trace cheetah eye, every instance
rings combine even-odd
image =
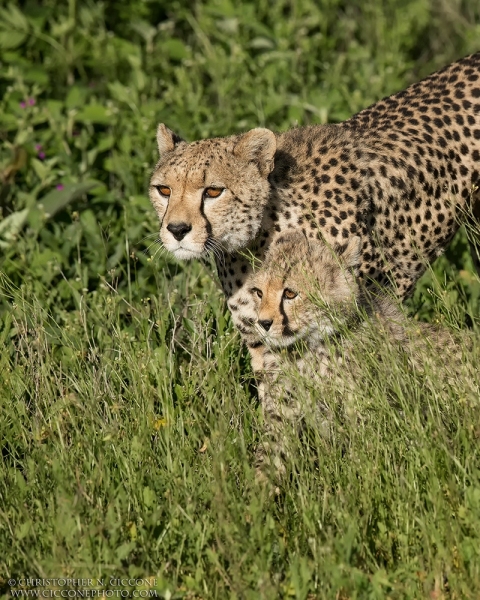
[[[216,198],[220,196],[223,192],[224,188],[209,187],[204,189],[204,195],[208,198]]]
[[[251,293],[255,295],[260,299],[262,299],[263,295],[263,293],[260,289],[256,288],[252,288],[251,291]]]
[[[171,193],[171,189],[168,186],[160,185],[155,186],[155,187],[160,194],[161,195],[165,197],[170,197]]]
[[[298,296],[298,293],[286,288],[283,293],[283,297],[289,300],[291,300]]]

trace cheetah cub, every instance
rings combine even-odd
[[[372,341],[372,336],[382,336],[401,351],[410,368],[422,370],[422,357],[431,354],[432,348],[453,348],[455,344],[452,335],[446,330],[425,324],[415,323],[406,318],[397,306],[385,293],[364,290],[357,275],[360,261],[361,241],[359,237],[351,237],[346,244],[332,247],[319,240],[308,240],[299,230],[281,235],[270,247],[261,266],[250,277],[248,284],[256,306],[255,332],[265,348],[260,393],[264,418],[264,434],[256,455],[257,479],[271,479],[266,473],[273,467],[277,479],[285,474],[285,460],[288,455],[285,426],[292,428],[295,435],[301,427],[305,414],[310,414],[328,437],[329,409],[318,398],[329,381],[335,383],[332,389],[336,391],[343,390],[342,399],[347,402],[362,373],[362,367],[359,363],[358,343]],[[312,404],[300,390],[295,373],[309,382],[317,397]],[[370,346],[377,347],[375,338]]]
[[[300,231],[292,231],[279,237],[269,249],[261,266],[249,279],[249,289],[254,298],[256,309],[256,318],[253,323],[256,335],[273,354],[266,350],[262,371],[266,372],[278,370],[280,359],[292,355],[314,353],[316,357],[316,375],[323,377],[333,375],[333,364],[338,360],[347,360],[349,341],[353,332],[362,332],[370,320],[388,331],[392,339],[403,344],[407,340],[404,326],[407,320],[392,300],[384,294],[364,289],[357,276],[362,242],[358,236],[353,236],[343,245],[330,246],[319,240],[308,240]],[[433,333],[433,328],[425,324],[417,324],[424,333]]]

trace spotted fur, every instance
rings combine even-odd
[[[277,135],[267,129],[255,129],[245,134],[186,143],[161,124],[157,137],[161,157],[151,178],[150,197],[161,222],[160,236],[165,247],[177,258],[186,259],[215,254],[218,272],[234,321],[250,349],[254,370],[263,366],[263,350],[251,326],[255,308],[245,283],[252,272],[252,257],[262,260],[268,247],[286,231],[299,230],[309,239],[323,238],[330,245],[346,245],[353,235],[360,237],[359,276],[368,286],[373,282],[392,286],[400,299],[408,296],[429,262],[442,253],[464,219],[475,219],[480,213],[478,188],[480,167],[480,52],[460,60],[401,92],[379,102],[341,124],[298,128]],[[214,198],[209,198],[206,191],[212,188],[221,192]],[[159,192],[166,186],[169,191],[168,197]]]

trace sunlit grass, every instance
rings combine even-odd
[[[0,434],[3,460],[0,472],[0,592],[9,598],[8,577],[153,577],[158,595],[167,598],[338,598],[477,598],[480,590],[480,549],[479,413],[471,383],[477,372],[477,349],[465,351],[465,373],[450,376],[449,350],[429,357],[427,371],[412,371],[387,340],[373,338],[373,348],[359,347],[363,367],[348,407],[333,383],[315,389],[292,375],[299,394],[320,396],[333,414],[329,436],[321,435],[312,421],[302,437],[292,433],[289,475],[277,497],[254,482],[253,455],[262,435],[262,418],[246,351],[233,328],[211,265],[174,263],[156,244],[158,225],[145,191],[156,157],[154,128],[161,120],[189,139],[232,133],[263,124],[279,131],[295,125],[339,120],[478,47],[480,15],[477,2],[382,1],[234,3],[212,0],[199,3],[52,2],[0,3]],[[464,231],[422,279],[407,307],[416,320],[438,322],[456,331],[477,331],[480,285],[472,266]]]

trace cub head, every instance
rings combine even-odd
[[[249,279],[248,286],[255,301],[257,314],[255,328],[260,338],[272,348],[285,347],[313,336],[317,339],[323,339],[340,330],[356,311],[360,291],[356,276],[360,259],[361,246],[359,236],[352,237],[346,245],[330,247],[325,242],[318,240],[308,241],[302,232],[297,231],[281,235],[271,245],[260,268]]]
[[[260,228],[264,209],[269,197],[270,187],[268,176],[273,169],[276,146],[276,135],[268,129],[258,128],[241,135],[197,141],[189,144],[184,141],[161,123],[156,134],[160,159],[151,178],[149,192],[151,201],[161,222],[160,237],[165,248],[180,259],[200,258],[211,252],[222,251],[230,252],[244,248],[255,238]]]

